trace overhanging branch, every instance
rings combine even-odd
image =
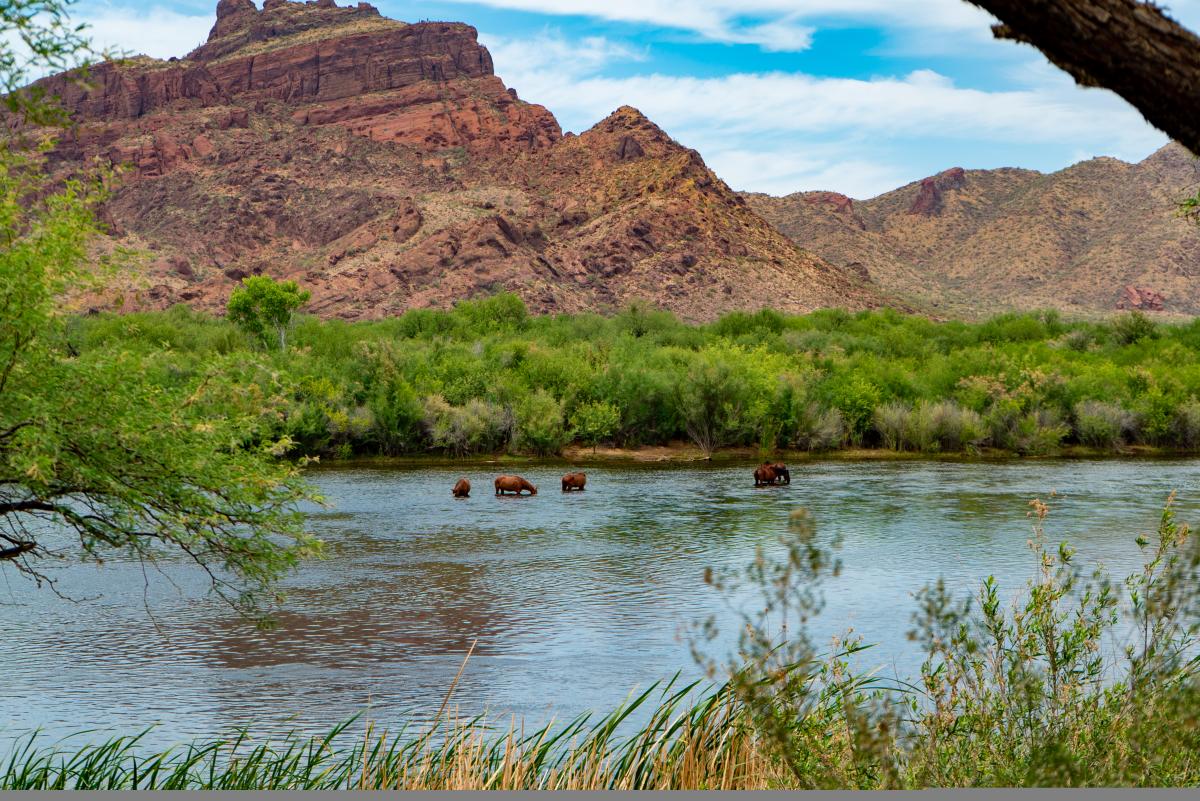
[[[1139,0],[967,0],[1002,20],[992,30],[997,37],[1031,44],[1083,86],[1103,87],[1115,92],[1140,111],[1149,122],[1200,156],[1200,71],[1200,37],[1167,16],[1159,6]]]

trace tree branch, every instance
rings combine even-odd
[[[0,431],[0,442],[14,436],[19,431],[24,428],[35,425],[34,421],[29,420],[18,423],[3,431]]]
[[[15,559],[28,552],[33,550],[36,546],[36,542],[30,541],[23,541],[14,546],[2,549],[0,549],[0,561]]]
[[[25,512],[37,511],[48,512],[59,512],[59,507],[53,504],[38,500],[26,500],[0,503],[0,516]]]
[[[1200,156],[1200,119],[1195,110],[1200,107],[1200,37],[1171,19],[1155,4],[1138,0],[967,0],[998,17],[1003,23],[992,27],[996,37],[1031,44],[1083,86],[1109,88],[1139,110],[1149,122]]]

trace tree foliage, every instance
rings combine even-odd
[[[289,445],[271,436],[263,424],[283,390],[244,356],[208,359],[205,368],[180,378],[169,352],[137,352],[117,343],[80,352],[71,344],[60,300],[64,291],[98,279],[97,266],[87,247],[97,228],[93,210],[104,197],[105,173],[52,181],[44,169],[45,142],[33,147],[17,136],[0,153],[0,408],[0,565],[54,586],[51,563],[80,557],[98,562],[114,557],[153,560],[185,557],[206,570],[216,591],[246,612],[270,597],[273,583],[300,558],[316,552],[319,544],[305,533],[297,502],[311,496],[294,468],[273,459]],[[0,5],[0,86],[20,85],[26,66],[58,67],[81,47],[79,32],[65,21],[65,3],[9,0]],[[30,120],[44,123],[58,117],[46,99],[28,91],[9,105]],[[33,50],[33,62],[21,62],[6,43],[13,34]]]
[[[230,319],[249,334],[268,345],[271,332],[277,337],[280,351],[286,350],[286,333],[294,313],[311,299],[311,292],[300,289],[296,282],[291,280],[279,282],[266,275],[243,277],[241,286],[232,292],[226,309]]]

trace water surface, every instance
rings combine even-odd
[[[9,572],[1,584],[0,735],[41,728],[54,737],[90,728],[127,732],[155,724],[154,744],[169,744],[246,725],[271,733],[294,728],[318,733],[357,711],[387,726],[437,710],[471,643],[478,643],[453,699],[463,711],[514,714],[533,722],[613,707],[635,687],[674,675],[699,676],[681,631],[715,613],[725,635],[710,650],[724,654],[736,635],[733,614],[702,578],[706,568],[748,564],[759,545],[771,550],[794,508],[809,508],[823,538],[839,538],[842,575],[826,587],[828,606],[813,631],[820,642],[849,628],[879,646],[863,656],[889,673],[913,675],[920,657],[907,639],[916,589],[940,576],[957,592],[971,591],[991,573],[1009,597],[1033,574],[1027,501],[1057,493],[1047,530],[1053,541],[1069,537],[1086,563],[1100,562],[1122,577],[1142,563],[1134,537],[1155,528],[1166,494],[1178,489],[1181,518],[1196,519],[1200,460],[1108,460],[1008,462],[816,462],[795,468],[791,487],[754,489],[748,466],[589,467],[587,491],[563,495],[556,484],[566,465],[519,468],[542,489],[536,498],[494,498],[489,485],[496,465],[321,468],[310,473],[332,506],[311,511],[310,526],[329,544],[329,559],[307,564],[287,581],[288,601],[276,631],[257,631],[205,593],[203,577],[179,561],[148,568],[130,560],[54,569],[62,590],[84,600],[65,601]],[[460,475],[473,478],[473,497],[455,501],[449,489]]]

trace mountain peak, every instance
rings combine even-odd
[[[252,0],[219,0],[216,9],[216,22],[210,32],[207,42],[188,55],[192,60],[213,60],[225,57],[249,46],[262,47],[264,42],[283,40],[308,31],[329,31],[357,23],[362,26],[396,28],[407,27],[402,23],[384,18],[373,5],[362,1],[355,5],[338,6],[334,0],[309,0],[305,3],[291,0],[265,0],[261,12]]]
[[[208,37],[209,42],[228,35],[250,23],[260,13],[252,0],[219,0],[216,9],[216,21]]]
[[[661,133],[661,129],[639,110],[631,105],[622,105],[594,127],[597,129],[610,132],[632,132],[642,130]]]

